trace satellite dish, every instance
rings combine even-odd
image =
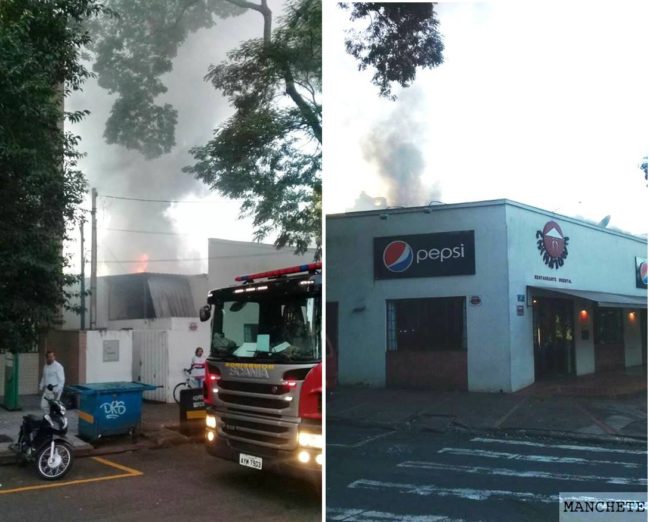
[[[605,228],[606,228],[610,221],[611,217],[611,215],[606,215],[598,224],[598,226]]]

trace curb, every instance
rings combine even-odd
[[[457,421],[451,421],[449,429],[444,430],[424,427],[420,427],[417,431],[433,433],[457,433],[503,435],[517,435],[527,437],[544,437],[553,439],[570,440],[597,443],[616,443],[647,448],[647,437],[641,436],[632,436],[585,434],[576,432],[551,430],[520,428],[503,428],[499,429],[487,428],[476,428],[467,426]],[[408,429],[413,419],[400,423],[395,423],[375,421],[367,421],[356,419],[352,420],[341,417],[328,416],[327,422],[344,422],[349,426],[364,428],[372,428],[396,431]]]

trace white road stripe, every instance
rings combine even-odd
[[[623,477],[611,477],[591,475],[578,475],[539,471],[528,471],[503,468],[495,468],[475,466],[450,465],[424,461],[406,461],[397,465],[396,467],[434,470],[475,474],[491,475],[556,480],[579,481],[592,481],[619,485],[642,486],[647,486],[647,479],[643,478]]]
[[[476,457],[495,458],[509,460],[517,460],[543,463],[564,464],[584,464],[615,465],[622,466],[626,468],[635,469],[639,468],[640,464],[624,462],[606,461],[572,457],[561,457],[541,455],[530,455],[474,449],[456,448],[443,448],[437,453]]]
[[[369,510],[361,509],[346,509],[327,507],[327,520],[351,522],[441,522],[464,522],[459,519],[451,519],[447,516],[429,515],[415,515],[399,514]]]
[[[402,483],[385,482],[361,479],[348,484],[348,488],[355,489],[384,490],[392,490],[402,493],[424,496],[460,497],[469,500],[484,501],[492,498],[501,499],[514,499],[525,502],[548,503],[559,503],[558,495],[546,495],[527,492],[516,492],[501,490],[482,490],[466,488],[446,488],[431,484],[421,485]]]
[[[327,446],[335,447],[356,448],[360,447],[372,441],[385,437],[394,433],[394,431],[388,431],[390,432],[383,433],[373,436],[367,438],[360,441],[356,443],[351,444],[327,443]]]
[[[602,447],[570,445],[554,444],[545,444],[526,441],[506,440],[480,437],[476,437],[470,440],[473,442],[494,443],[516,445],[521,445],[533,447],[539,447],[559,449],[574,451],[584,451],[608,453],[618,453],[636,455],[646,455],[648,451],[640,450],[610,449]]]

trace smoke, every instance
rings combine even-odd
[[[426,166],[422,151],[426,141],[426,125],[418,120],[419,115],[426,113],[423,109],[423,96],[419,90],[413,88],[409,90],[404,90],[393,111],[387,119],[378,123],[362,141],[361,146],[364,159],[373,166],[386,187],[386,199],[389,206],[417,206],[426,205],[433,201],[441,201],[441,190],[438,183],[428,187],[422,179]]]
[[[214,128],[232,113],[227,101],[214,87],[203,79],[210,65],[224,61],[227,52],[245,40],[261,37],[263,25],[259,13],[248,11],[239,17],[218,21],[214,27],[191,34],[179,49],[172,71],[163,78],[169,90],[156,101],[170,102],[178,111],[175,148],[170,153],[148,162],[140,153],[115,145],[106,145],[103,136],[104,126],[110,112],[114,98],[90,79],[84,86],[84,91],[75,93],[66,100],[66,111],[90,109],[90,116],[68,129],[81,136],[80,150],[88,155],[80,163],[90,186],[98,189],[98,268],[101,275],[146,271],[176,273],[194,273],[207,270],[207,261],[183,262],[153,262],[158,259],[180,259],[207,257],[207,237],[252,240],[252,226],[247,222],[245,236],[232,237],[235,230],[242,231],[242,223],[234,224],[237,214],[232,214],[232,203],[209,193],[205,185],[182,171],[183,167],[192,164],[193,160],[188,151],[191,147],[205,144],[211,139]],[[155,203],[106,198],[110,195],[132,198],[169,200],[190,200],[205,199],[206,203],[178,205],[188,207],[187,212],[202,213],[202,236],[188,236],[193,230],[178,230],[173,203]],[[282,0],[271,2],[275,23],[282,10]],[[231,211],[226,217],[220,210],[223,206]],[[68,249],[76,256],[78,246],[74,245]],[[88,225],[86,236],[89,247],[90,229]],[[142,263],[145,255],[150,261]],[[122,232],[115,229],[140,232]],[[89,197],[85,207],[90,207]]]

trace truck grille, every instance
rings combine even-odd
[[[277,410],[289,408],[291,402],[281,399],[271,399],[258,397],[234,395],[226,393],[220,394],[220,399],[227,404],[231,404],[258,407]]]

